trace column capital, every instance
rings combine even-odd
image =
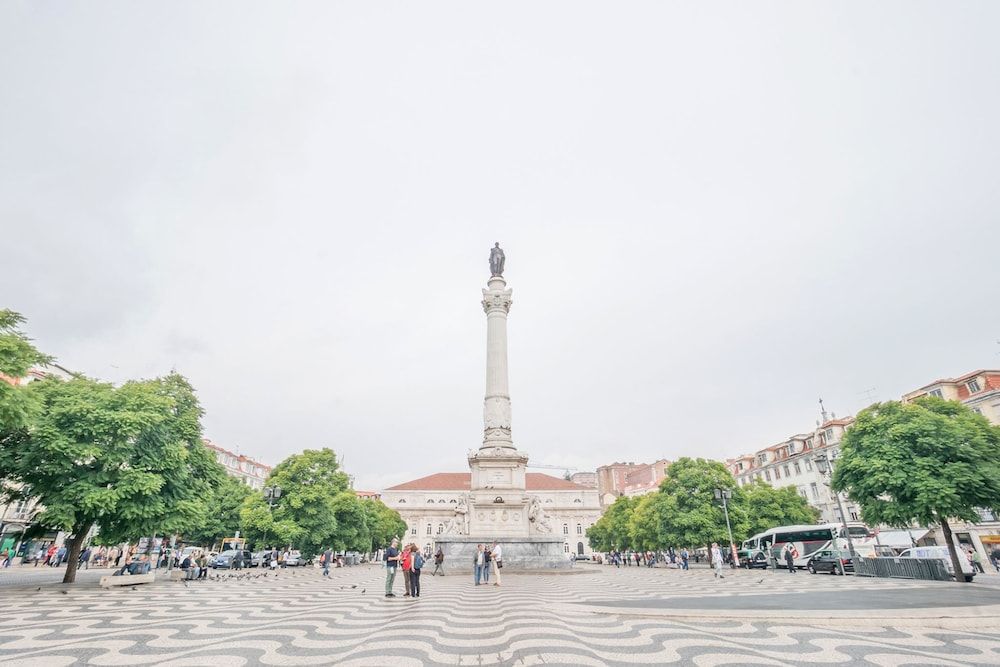
[[[512,289],[497,290],[484,288],[482,291],[483,295],[482,305],[485,313],[489,314],[493,312],[501,312],[506,315],[509,311],[512,304]]]

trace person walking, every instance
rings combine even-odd
[[[711,562],[714,569],[715,578],[725,578],[722,573],[723,561],[723,557],[718,544],[713,542],[711,546]]]
[[[407,544],[403,549],[401,557],[401,565],[403,572],[405,592],[404,597],[411,597],[412,593],[412,569],[413,557],[412,544]]]
[[[204,551],[200,551],[198,556],[196,562],[200,570],[199,579],[207,579],[208,571],[208,559]]]
[[[685,571],[689,570],[689,561],[690,555],[687,549],[683,548],[680,554],[681,560],[681,568]]]
[[[321,557],[321,562],[323,566],[323,576],[327,577],[329,576],[330,566],[333,556],[332,550],[328,547],[323,553]]]
[[[493,586],[501,586],[501,575],[500,570],[503,566],[502,561],[502,548],[500,544],[494,541],[491,551],[491,557],[493,573],[495,580]]]
[[[993,564],[998,574],[1000,574],[1000,547],[995,547],[991,552],[990,557]]]
[[[411,594],[411,598],[416,598],[420,597],[421,588],[420,587],[420,577],[422,568],[424,564],[424,558],[418,547],[415,544],[411,546],[411,570],[410,574]]]
[[[44,557],[44,550],[40,548],[35,552],[35,558],[33,567],[37,567]],[[1000,569],[997,570],[1000,571]]]
[[[444,576],[443,566],[444,556],[443,551],[440,546],[435,554],[434,559],[435,567],[432,576],[436,575],[440,572],[441,576]]]
[[[486,560],[486,556],[483,544],[477,544],[477,551],[474,557],[474,581],[476,586],[480,585],[481,580],[485,566]]]
[[[985,574],[982,562],[982,557],[978,550],[973,549],[971,552],[971,559],[973,567],[981,574]]]
[[[484,565],[482,574],[483,578],[483,583],[488,584],[489,582],[490,573],[492,566],[492,562],[491,551],[488,545],[484,545]]]
[[[290,557],[290,554],[287,547],[282,553],[279,559],[279,564],[282,569],[286,568]]]
[[[783,556],[787,567],[790,573],[794,574],[796,570],[795,568],[794,561],[795,555],[791,544],[786,544],[783,551]]]
[[[384,559],[386,570],[385,597],[394,597],[393,588],[394,581],[399,560],[399,552],[397,548],[398,540],[393,538],[389,547],[385,550]]]

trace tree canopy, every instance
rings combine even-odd
[[[48,357],[37,350],[27,337],[20,330],[20,326],[26,320],[18,313],[5,309],[0,309],[0,372],[8,381],[0,377],[0,447],[6,439],[13,439],[18,430],[26,425],[30,410],[30,397],[23,387],[15,386],[12,382],[26,377],[32,367],[49,361]]]
[[[832,479],[833,489],[847,492],[850,498],[860,505],[865,522],[871,525],[886,524],[893,526],[940,524],[951,552],[956,574],[961,571],[948,520],[980,521],[978,509],[987,507],[1000,512],[1000,428],[960,403],[924,396],[909,404],[893,401],[873,405],[859,413],[853,426],[845,434]]]
[[[241,530],[241,511],[246,500],[253,493],[252,489],[239,479],[226,475],[220,484],[212,490],[210,497],[205,500],[209,508],[201,522],[184,533],[183,538],[186,543],[206,546],[210,547],[219,542],[225,537],[233,537],[237,531]]]
[[[29,383],[27,390],[37,406],[29,425],[27,441],[16,447],[0,447],[0,476],[10,497],[37,498],[44,509],[34,518],[42,525],[62,529],[73,535],[65,581],[73,581],[82,540],[96,523],[106,540],[123,541],[156,534],[178,533],[199,524],[209,509],[206,501],[225,473],[201,442],[200,409],[192,388],[182,376],[172,374],[163,378],[127,383],[118,388],[78,376],[70,380],[47,379]]]
[[[747,532],[749,526],[743,493],[723,463],[715,461],[683,457],[670,465],[658,492],[664,495],[660,511],[667,519],[664,529],[664,539],[669,544],[679,546],[699,546],[713,543],[728,544],[729,540],[723,506],[715,497],[715,489],[729,490],[733,497],[727,502],[734,540],[739,541]]]
[[[327,447],[319,450],[308,450],[288,457],[274,468],[265,484],[280,487],[281,494],[272,511],[261,493],[252,494],[247,500],[241,512],[242,522],[249,538],[257,544],[293,544],[308,558],[338,540],[337,510],[355,516],[342,498],[338,503],[338,496],[349,489],[349,478],[340,468],[335,452]]]
[[[748,523],[746,534],[741,539],[751,536],[777,526],[816,523],[820,517],[820,511],[799,494],[794,486],[775,488],[757,479],[752,483],[741,488]]]

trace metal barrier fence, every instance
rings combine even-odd
[[[855,572],[857,576],[919,579],[948,581],[952,578],[943,562],[939,559],[928,558],[882,557],[875,558],[859,557],[855,563]]]

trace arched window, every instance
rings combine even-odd
[[[429,543],[425,543],[424,549],[424,553],[428,555],[429,556],[431,552],[431,544]]]
[[[563,524],[563,531],[564,535],[568,535],[569,533],[569,529],[568,524]],[[568,551],[568,546],[567,549]]]
[[[426,524],[426,535],[430,536],[431,534],[432,536],[432,525],[433,524],[430,523]]]
[[[582,535],[583,533],[583,529],[581,524],[577,524],[576,527],[576,534],[578,535]]]
[[[439,534],[443,533],[444,528],[444,524],[443,523],[439,523],[437,527],[437,534]]]
[[[582,542],[578,542],[577,547],[577,554],[582,556],[583,554],[584,556],[584,545]]]

